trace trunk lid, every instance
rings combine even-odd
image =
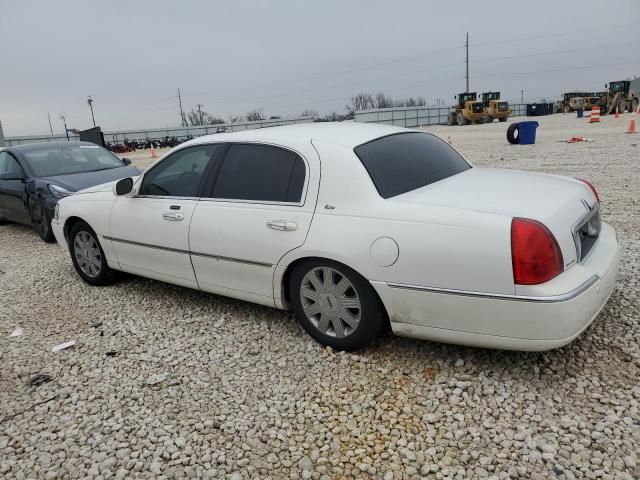
[[[469,170],[432,184],[392,198],[393,201],[415,204],[435,205],[538,220],[548,227],[554,235],[562,251],[565,268],[579,260],[573,230],[587,217],[597,204],[594,194],[586,184],[576,179],[545,174],[505,169],[476,167]]]

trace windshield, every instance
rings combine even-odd
[[[437,136],[424,133],[410,132],[388,135],[358,146],[354,150],[368,172],[380,195],[384,198],[392,197],[433,183],[472,168],[457,151]]]
[[[36,176],[52,176],[74,174],[116,168],[124,166],[123,162],[118,158],[102,147],[95,145],[68,145],[70,146],[44,148],[23,153]]]

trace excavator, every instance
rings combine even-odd
[[[472,123],[483,123],[487,113],[485,108],[483,102],[476,100],[476,92],[464,92],[453,97],[457,99],[457,104],[453,106],[448,117],[448,125],[466,125]]]
[[[501,122],[505,122],[512,112],[507,101],[500,101],[500,92],[484,92],[481,97],[483,105],[487,112],[487,116],[485,118],[485,123],[491,123],[496,118]]]

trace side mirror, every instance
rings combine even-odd
[[[114,184],[113,191],[115,196],[120,196],[128,194],[132,191],[133,187],[133,179],[129,177],[130,178],[124,178],[118,181]]]
[[[126,164],[127,166],[131,164],[133,162],[130,159],[126,158],[122,158],[122,160],[125,166]]]
[[[17,174],[12,172],[7,172],[9,173],[4,173],[0,174],[0,180],[23,180],[23,177]]]

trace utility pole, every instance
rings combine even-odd
[[[199,104],[197,105],[198,111],[198,116],[199,124],[202,125],[204,124],[201,109],[201,107],[205,106],[201,104]]]
[[[92,117],[93,124],[94,128],[96,126],[92,104],[94,100],[92,99],[92,95],[89,95],[87,101],[88,104],[90,108]]]
[[[188,126],[184,123],[186,123],[182,105],[180,89],[178,87],[178,92],[179,106],[180,110],[181,124],[183,127]]]
[[[50,128],[51,136],[55,135],[53,133],[53,132],[51,120],[49,111],[48,113],[48,119]]]
[[[521,90],[521,103],[524,103],[523,98],[524,90]]]
[[[66,119],[64,115],[63,114],[59,114],[59,118],[63,120],[64,127],[67,139],[67,141],[70,141],[68,132],[67,128]]]
[[[466,91],[468,94],[469,90],[469,35],[467,31],[466,36],[466,61],[465,59],[466,67],[466,77],[465,75],[466,81]]]

